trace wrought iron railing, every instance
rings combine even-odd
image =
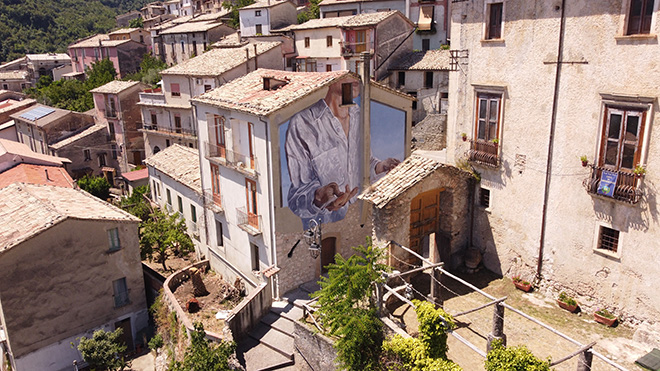
[[[641,182],[643,175],[634,173],[630,171],[614,170],[591,164],[591,171],[590,176],[583,181],[583,185],[589,194],[599,195],[598,190],[604,170],[617,174],[616,185],[613,192],[612,198],[616,200],[633,204],[638,203],[643,195],[643,192],[640,190]],[[610,197],[605,195],[601,195],[605,197]]]
[[[246,155],[241,153],[229,150],[224,147],[215,145],[211,143],[205,142],[205,157],[210,160],[222,159],[221,163],[224,165],[228,165],[240,170],[249,170],[254,171],[258,168],[257,157]]]
[[[366,42],[358,42],[352,43],[344,42],[340,42],[342,56],[346,57],[347,56],[351,56],[359,54],[366,51],[373,52],[374,48],[374,43],[365,41]]]
[[[205,206],[211,209],[216,212],[223,212],[223,204],[222,195],[214,193],[208,189],[203,191]]]
[[[261,223],[262,219],[260,215],[258,215],[247,212],[245,207],[241,207],[236,209],[237,215],[237,225],[244,228],[246,227],[253,230],[257,233],[261,233]]]
[[[197,133],[195,129],[182,127],[178,128],[165,127],[152,124],[144,124],[142,129],[147,130],[161,132],[169,133],[182,134],[197,137]]]
[[[471,144],[470,149],[468,152],[468,157],[469,161],[475,162],[486,166],[495,167],[499,166],[500,164],[499,150],[498,143],[496,143],[480,140],[470,140]]]

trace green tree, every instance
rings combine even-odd
[[[228,363],[229,358],[235,350],[235,343],[223,341],[215,345],[205,338],[206,335],[202,323],[194,323],[195,331],[191,333],[191,343],[187,348],[182,362],[176,361],[169,367],[169,371],[227,371],[231,370]]]
[[[85,87],[90,90],[103,85],[111,81],[115,80],[117,73],[113,63],[107,57],[96,62],[92,63],[88,72],[87,73],[87,79],[85,82]]]
[[[132,28],[143,28],[143,21],[142,17],[138,17],[129,21],[129,27]]]
[[[153,211],[148,201],[145,197],[146,194],[149,194],[149,185],[134,188],[130,196],[124,197],[120,200],[120,207],[124,210],[138,217],[143,221],[147,220]]]
[[[230,11],[229,16],[231,17],[228,21],[228,25],[233,28],[238,29],[240,26],[239,13],[239,9],[246,6],[253,4],[257,1],[254,0],[234,0],[230,1],[225,1],[222,3],[222,7]]]
[[[80,338],[80,342],[77,348],[80,352],[83,358],[89,365],[92,370],[123,370],[125,363],[121,354],[126,351],[126,345],[123,344],[121,338],[122,332],[122,328],[118,328],[112,332],[107,332],[102,329],[95,331],[91,339],[84,337]]]
[[[550,359],[544,361],[534,356],[524,345],[515,347],[505,347],[500,340],[495,340],[492,344],[491,351],[487,353],[487,358],[485,362],[485,369],[488,371],[550,371]]]
[[[80,188],[103,200],[107,200],[110,194],[109,189],[110,191],[111,186],[107,179],[103,177],[99,177],[91,175],[85,175],[85,176],[77,180],[77,183]]]
[[[368,237],[366,246],[353,247],[357,253],[346,260],[338,253],[335,258],[336,263],[328,265],[328,277],[322,277],[320,283],[321,289],[311,296],[318,298],[320,323],[327,329],[328,333],[340,337],[335,343],[341,367],[351,370],[368,370],[377,369],[379,356],[383,338],[382,329],[382,324],[377,315],[374,284],[383,281],[382,273],[390,269],[386,265],[379,263],[384,257],[384,250],[373,247]]]
[[[297,19],[299,24],[303,23],[311,19],[318,19],[320,16],[320,11],[319,4],[322,0],[310,0],[308,8],[304,11],[298,14]]]
[[[185,256],[194,250],[193,242],[186,232],[186,225],[184,220],[180,218],[178,212],[172,215],[168,215],[156,208],[148,220],[142,223],[141,227],[140,246],[142,259],[154,259],[161,264],[164,270],[167,270],[166,261],[170,255]]]
[[[149,85],[154,86],[161,80],[161,76],[160,72],[168,67],[167,64],[158,57],[153,57],[150,53],[146,53],[143,57],[143,59],[140,65],[140,70],[133,74],[127,76],[124,80],[142,81],[144,83]]]

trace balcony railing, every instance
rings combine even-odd
[[[348,57],[352,56],[357,55],[363,52],[368,51],[373,54],[374,50],[374,42],[363,42],[350,43],[346,42],[340,42],[342,57]]]
[[[165,105],[166,103],[165,96],[160,89],[149,89],[139,93],[140,103]]]
[[[238,226],[252,235],[257,235],[262,233],[261,228],[262,220],[261,216],[250,213],[247,212],[245,207],[236,209],[237,215],[237,222]]]
[[[212,161],[217,162],[222,165],[229,166],[238,170],[253,174],[257,174],[256,170],[258,166],[257,160],[255,156],[246,155],[226,149],[225,147],[219,146],[206,142],[205,145],[205,154],[206,158]]]
[[[110,118],[116,118],[118,117],[116,109],[112,109],[110,106],[106,105],[105,110],[105,117]]]
[[[221,195],[213,193],[211,190],[204,190],[204,198],[205,206],[211,210],[216,213],[221,213],[224,211],[222,205],[224,204]]]
[[[491,142],[480,140],[470,140],[471,144],[471,148],[468,152],[468,160],[483,165],[493,167],[498,167],[500,163],[500,159],[498,155],[499,149],[498,144]]]
[[[129,304],[130,302],[130,289],[127,290],[122,292],[120,292],[115,295],[113,295],[115,308],[123,307],[124,306]]]
[[[189,135],[187,136],[197,137],[196,130],[184,127],[178,128],[165,127],[151,124],[144,124],[142,129],[153,131],[165,133],[176,134]]]
[[[626,171],[616,171],[603,167],[594,165],[590,165],[591,169],[591,175],[583,181],[583,185],[589,194],[599,195],[598,190],[604,169],[617,175],[616,185],[612,197],[613,199],[632,204],[638,203],[643,195],[643,193],[640,189],[641,181],[644,175],[639,175]],[[604,197],[608,197],[610,196],[602,195]]]

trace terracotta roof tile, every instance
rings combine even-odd
[[[133,41],[129,39],[125,40],[110,40],[108,34],[97,34],[97,35],[84,39],[80,40],[69,45],[69,48],[98,47],[100,42],[102,47],[108,47],[121,45],[121,44]]]
[[[127,81],[115,80],[93,89],[89,91],[92,93],[119,94],[123,91],[131,88],[141,83],[138,81]]]
[[[73,180],[69,175],[64,168],[55,166],[34,165],[32,164],[22,163],[12,168],[0,173],[0,189],[13,183],[25,183],[46,185],[50,185],[73,188],[74,184]]]
[[[202,191],[199,157],[198,150],[181,146],[176,143],[165,149],[150,157],[144,161],[147,166],[153,167],[165,174],[185,185],[194,191],[201,195]]]
[[[399,59],[390,66],[389,70],[450,70],[450,50],[430,50],[425,52],[421,51],[413,52]]]
[[[239,11],[241,10],[248,9],[259,9],[268,8],[280,5],[286,3],[291,3],[295,8],[295,5],[289,1],[267,0],[262,0],[253,4],[240,8]]]
[[[148,170],[147,168],[143,168],[145,169],[135,170],[120,174],[123,178],[129,181],[134,181],[147,178],[149,177]]]

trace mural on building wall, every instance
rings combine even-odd
[[[293,116],[279,127],[283,207],[287,207],[303,221],[303,228],[307,229],[310,220],[314,219],[322,223],[335,222],[344,219],[350,205],[356,202],[362,181],[362,156],[363,152],[362,129],[360,123],[360,84],[358,80],[342,80],[330,86],[326,97]],[[377,102],[371,101],[371,135],[370,174],[371,183],[378,180],[403,160],[405,152],[405,112],[398,110]]]

